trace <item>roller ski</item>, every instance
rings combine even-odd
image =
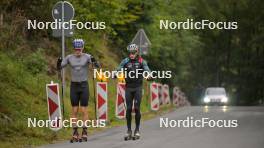
[[[70,143],[79,142],[79,134],[77,128],[72,129],[75,131],[73,131],[72,140],[71,138]]]
[[[86,142],[87,142],[87,128],[83,128],[82,134],[81,141]]]
[[[124,138],[125,141],[133,139],[132,138],[132,131],[127,131],[127,132]]]
[[[133,140],[137,140],[140,139],[140,134],[138,130],[137,130],[134,132],[134,136],[132,138]]]

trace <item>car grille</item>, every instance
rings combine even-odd
[[[221,102],[221,99],[219,98],[214,98],[210,99],[210,102]]]

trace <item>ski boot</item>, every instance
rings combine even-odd
[[[82,141],[87,142],[87,129],[88,128],[84,127],[82,133]]]
[[[125,141],[133,139],[132,138],[132,131],[130,130],[128,130],[124,138]]]
[[[79,141],[78,137],[79,139],[79,134],[77,128],[78,127],[74,127],[73,129],[73,133],[72,138],[70,141],[71,143],[78,142]]]
[[[137,140],[140,139],[140,135],[139,130],[135,130],[133,138],[133,140]]]

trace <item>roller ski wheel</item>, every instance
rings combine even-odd
[[[70,143],[79,142],[80,139],[77,137],[72,137],[72,140],[71,138]]]
[[[134,140],[136,140],[140,139],[140,135],[139,131],[135,131],[134,134],[135,135],[131,138]]]
[[[87,137],[82,137],[82,141],[85,142],[87,142],[88,138],[87,140]]]
[[[87,133],[87,129],[85,127],[82,132],[82,139],[81,137],[82,141],[87,142],[87,136],[88,138]]]
[[[72,137],[70,141],[70,143],[79,142],[80,139],[78,138],[79,136],[77,129],[74,129],[74,131]]]
[[[126,136],[125,134],[124,140],[127,141],[132,139],[132,131],[127,131]]]
[[[82,138],[78,138],[80,139],[77,141],[82,142],[83,141]]]
[[[140,136],[133,136],[132,138],[133,140],[137,140],[140,139]]]

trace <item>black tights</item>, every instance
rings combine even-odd
[[[126,100],[126,104],[127,108],[126,112],[127,126],[128,130],[131,130],[132,111],[133,101],[134,100],[135,119],[135,122],[136,126],[135,130],[139,130],[141,115],[140,110],[140,106],[142,94],[142,87],[137,87],[135,88],[126,88],[125,94]]]

